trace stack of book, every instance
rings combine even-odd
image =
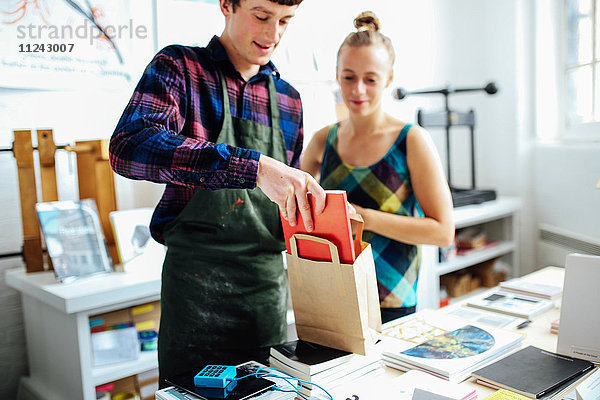
[[[502,290],[518,294],[549,300],[554,300],[561,296],[563,290],[562,286],[544,284],[522,278],[516,278],[502,282],[499,285]]]
[[[524,396],[535,399],[554,399],[561,398],[575,386],[585,379],[593,370],[594,364],[590,361],[573,358],[546,351],[533,346],[528,346],[492,364],[473,372],[472,376],[476,378],[477,383],[499,389],[507,389]]]
[[[296,340],[277,346],[271,347],[269,362],[271,367],[284,372],[304,382],[300,382],[299,392],[307,397],[320,392],[318,385],[328,390],[333,389],[380,368],[380,354],[374,354],[366,356],[347,352],[300,340]]]
[[[558,334],[560,325],[560,318],[557,318],[551,322],[551,325],[550,332],[554,334]]]
[[[460,382],[469,377],[471,372],[500,358],[519,348],[524,337],[522,334],[493,327],[472,323],[467,323],[462,319],[443,314],[431,312],[419,315],[409,319],[403,318],[394,323],[386,324],[383,334],[382,357],[386,365],[395,368],[406,371],[414,369],[424,371],[451,382]]]

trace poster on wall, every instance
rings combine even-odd
[[[141,38],[149,34],[147,26],[135,24],[130,15],[130,0],[2,0],[0,7],[0,87],[36,89],[66,89],[84,86],[96,86],[107,89],[118,88],[131,81],[128,63],[129,46],[133,39]]]

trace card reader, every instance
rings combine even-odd
[[[223,365],[206,365],[203,369],[194,376],[194,385],[198,387],[224,388],[236,377],[236,367]]]

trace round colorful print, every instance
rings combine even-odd
[[[493,347],[495,343],[494,337],[486,331],[480,328],[470,325],[464,327],[456,330],[433,338],[419,345],[405,351],[401,354],[422,358],[435,359],[450,359],[471,357],[482,353]]]

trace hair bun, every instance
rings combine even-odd
[[[364,31],[371,31],[375,32],[379,31],[380,27],[380,23],[378,18],[373,12],[369,11],[363,11],[360,15],[356,17],[354,21],[354,25],[359,32]]]

